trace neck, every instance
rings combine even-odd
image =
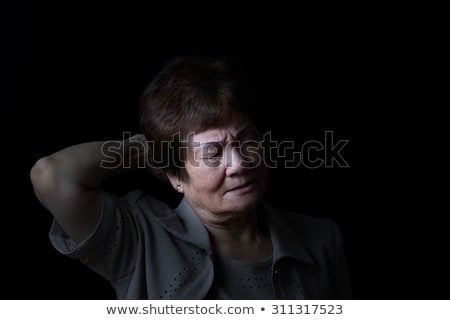
[[[265,260],[272,252],[272,248],[270,236],[263,226],[255,210],[250,213],[243,213],[222,215],[205,218],[200,217],[210,235],[215,254],[227,258],[242,260]]]

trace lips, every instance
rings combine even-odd
[[[251,181],[246,182],[238,185],[227,190],[226,192],[228,192],[240,190],[244,189],[249,186],[255,183],[255,180],[251,180]]]

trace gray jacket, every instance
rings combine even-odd
[[[176,209],[172,209],[164,203],[139,190],[121,197],[102,191],[102,217],[95,230],[88,239],[78,244],[68,237],[55,220],[50,231],[50,238],[54,247],[61,253],[84,263],[97,273],[110,281],[116,291],[118,299],[229,299],[226,294],[214,280],[214,257],[210,244],[208,232],[184,198]],[[333,220],[287,212],[264,204],[261,211],[268,224],[273,244],[272,283],[276,299],[352,299],[352,291],[349,280],[341,234]]]

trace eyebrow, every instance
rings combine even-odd
[[[240,130],[238,132],[235,138],[238,139],[250,128],[252,127],[256,128],[254,124],[251,123],[249,124]],[[224,144],[225,141],[223,140],[212,140],[210,141],[200,142],[198,146],[201,147],[208,144]]]

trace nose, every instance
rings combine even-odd
[[[226,155],[225,153],[226,176],[230,176],[241,173],[244,169],[243,155],[241,154],[241,150],[237,144],[232,143],[227,146]]]

